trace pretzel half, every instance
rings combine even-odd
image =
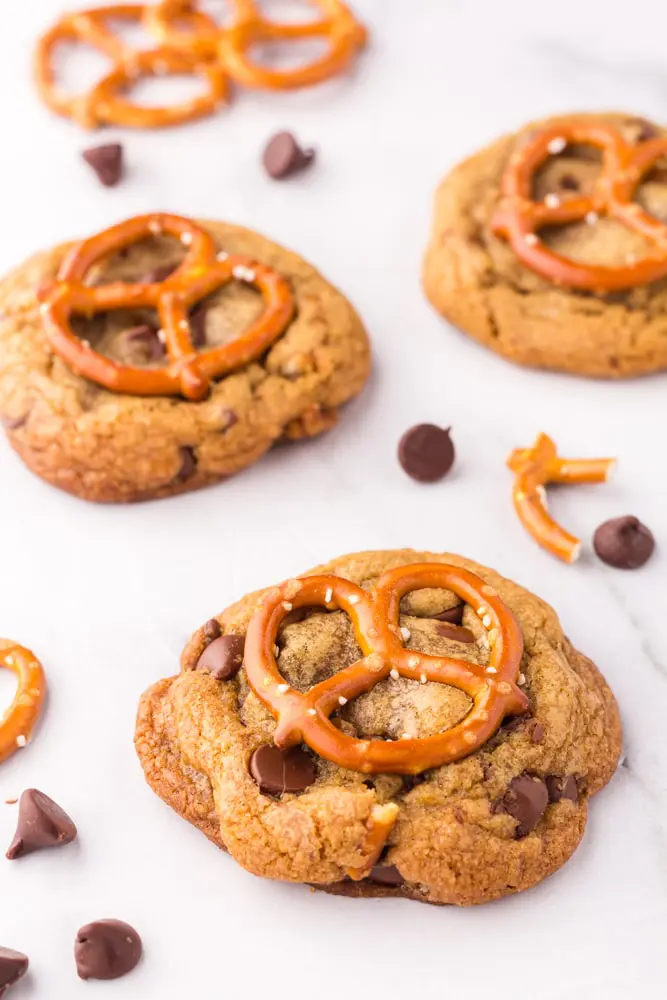
[[[514,507],[522,523],[528,532],[541,546],[564,562],[573,563],[580,555],[581,541],[561,527],[549,514],[545,486],[550,483],[598,483],[607,481],[615,465],[615,459],[563,459],[558,456],[555,444],[549,436],[541,432],[532,448],[513,450],[507,461],[507,465],[515,474],[513,493]]]
[[[290,285],[278,272],[251,259],[219,251],[212,237],[189,219],[162,213],[129,219],[74,246],[62,262],[55,281],[40,293],[43,326],[52,349],[77,373],[115,392],[147,396],[179,394],[195,402],[206,396],[213,380],[258,358],[286,329],[294,315],[295,305]],[[169,363],[163,368],[145,368],[123,365],[97,352],[73,332],[70,321],[73,314],[86,315],[126,308],[153,308],[157,310]],[[258,289],[266,303],[264,311],[245,332],[231,342],[200,352],[193,345],[188,313],[196,303],[233,280],[240,280]],[[143,239],[164,234],[178,238],[188,250],[181,264],[163,282],[130,284],[119,282],[94,286],[85,283],[89,271],[97,262]]]
[[[277,720],[274,741],[280,748],[305,743],[316,753],[342,767],[364,773],[414,774],[457,760],[477,750],[497,731],[505,716],[524,713],[529,703],[517,684],[523,648],[522,633],[514,617],[493,588],[468,570],[449,565],[424,563],[398,567],[384,574],[370,593],[350,581],[331,575],[306,577],[270,590],[250,622],[246,639],[244,665],[251,688]],[[460,688],[473,700],[473,707],[462,721],[447,732],[421,739],[405,738],[396,741],[359,739],[343,734],[329,717],[342,706],[395,674],[415,681],[440,683]],[[294,608],[317,606],[344,611],[350,617],[363,658],[303,693],[291,687],[282,676],[275,655],[276,636],[283,620]],[[424,588],[444,588],[452,591],[477,610],[486,629],[491,650],[487,667],[456,658],[432,656],[404,648],[399,627],[400,600],[408,593]]]
[[[634,144],[628,143],[617,129],[605,122],[585,123],[565,120],[540,131],[511,155],[501,182],[501,202],[491,221],[491,228],[495,234],[508,241],[519,259],[528,268],[556,285],[599,292],[619,290],[649,283],[667,277],[667,225],[650,215],[634,199],[637,188],[645,176],[667,152],[667,138],[653,138]],[[644,257],[628,258],[623,266],[598,266],[576,261],[549,249],[539,236],[542,229],[584,221],[594,224],[601,215],[612,218],[644,238],[652,248]],[[549,156],[556,155],[572,144],[592,145],[602,151],[602,168],[590,196],[557,197],[554,204],[533,201],[532,190],[535,174]]]
[[[9,640],[0,639],[0,666],[14,673],[18,681],[16,693],[11,705],[0,718],[0,762],[6,760],[18,749],[26,745],[41,713],[46,693],[46,680],[42,666],[31,651]]]

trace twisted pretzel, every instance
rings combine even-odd
[[[615,459],[598,459],[580,460],[559,458],[554,441],[541,432],[532,448],[513,450],[507,461],[507,465],[516,475],[513,490],[513,499],[516,512],[527,531],[542,547],[565,562],[572,563],[578,559],[581,547],[581,541],[566,531],[551,518],[548,511],[545,487],[548,483],[597,483],[607,481],[615,464]]]
[[[85,128],[92,129],[106,124],[140,128],[163,127],[177,124],[207,115],[225,101],[228,93],[228,80],[223,68],[217,62],[202,60],[196,51],[163,47],[145,51],[137,51],[118,38],[107,25],[110,20],[117,20],[141,23],[145,15],[146,7],[138,4],[120,4],[66,15],[40,39],[35,56],[35,76],[38,89],[45,103],[58,114],[72,118]],[[53,66],[54,49],[66,40],[87,43],[110,58],[113,69],[87,93],[81,96],[69,96],[59,90]],[[188,102],[167,107],[149,107],[131,103],[120,95],[142,77],[193,74],[202,77],[207,85],[206,93]]]
[[[62,262],[56,280],[41,294],[43,327],[53,350],[77,373],[113,391],[139,395],[182,395],[191,400],[201,400],[208,393],[212,380],[257,358],[283,333],[294,315],[294,302],[289,283],[275,271],[246,257],[217,252],[213,238],[188,219],[166,214],[153,214],[130,219],[75,245]],[[123,365],[94,351],[90,345],[75,335],[70,324],[72,314],[91,315],[116,308],[156,308],[160,319],[165,350],[171,362],[166,367],[151,369]],[[256,287],[266,302],[264,313],[237,339],[201,353],[194,348],[188,314],[193,305],[235,278]],[[144,238],[164,233],[178,238],[189,250],[179,267],[162,282],[129,284],[118,282],[90,288],[84,281],[91,267],[100,260]]]
[[[522,633],[512,614],[493,589],[469,571],[449,565],[424,563],[400,567],[383,574],[370,595],[352,582],[332,575],[307,577],[271,590],[250,622],[246,640],[244,665],[251,688],[278,721],[273,739],[278,747],[289,747],[304,742],[317,753],[340,766],[365,773],[414,774],[459,759],[475,751],[495,733],[505,716],[524,713],[529,701],[516,685],[523,649]],[[422,739],[409,738],[393,741],[355,739],[343,733],[329,720],[332,713],[350,700],[370,690],[391,674],[423,682],[430,681],[454,686],[466,692],[475,704],[464,720],[447,732]],[[281,675],[273,652],[280,623],[295,608],[317,605],[344,611],[351,618],[363,658],[303,693],[292,688]],[[431,656],[406,649],[399,637],[399,602],[407,593],[424,588],[447,588],[476,608],[486,629],[491,650],[488,667],[449,657]]]
[[[542,131],[511,156],[501,184],[502,201],[491,222],[493,233],[507,240],[524,265],[556,285],[601,292],[623,289],[652,282],[667,276],[667,226],[649,214],[632,199],[643,177],[667,151],[667,138],[653,138],[631,146],[616,129],[604,123],[586,124],[565,121]],[[646,239],[655,249],[639,260],[629,259],[623,267],[597,266],[577,262],[548,249],[537,234],[544,227],[560,226],[586,219],[593,221],[603,215],[614,219]],[[574,197],[551,204],[533,201],[531,195],[534,174],[549,156],[561,152],[567,144],[590,144],[603,151],[602,169],[590,197]]]
[[[0,718],[0,762],[4,761],[18,749],[26,745],[42,709],[46,691],[46,681],[41,664],[29,650],[7,639],[0,639],[0,666],[12,671],[17,677],[18,684],[16,694],[10,707]]]

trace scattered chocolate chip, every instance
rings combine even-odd
[[[181,460],[181,466],[174,480],[177,483],[182,483],[188,480],[195,473],[197,466],[197,462],[195,452],[191,447],[185,446],[180,448]]]
[[[550,802],[554,803],[563,799],[567,799],[576,803],[580,797],[576,780],[571,774],[565,777],[553,776],[549,776],[545,779]]]
[[[367,877],[369,881],[377,884],[389,886],[401,886],[406,882],[394,864],[388,865],[375,865]]]
[[[124,170],[122,144],[107,144],[89,148],[82,152],[83,159],[95,172],[103,185],[108,187],[115,186],[122,178]]]
[[[0,947],[0,996],[4,994],[5,989],[15,984],[18,980],[24,976],[28,969],[29,963],[28,957],[22,953],[8,948]]]
[[[544,731],[542,726],[536,719],[531,728],[530,736],[532,743],[538,743],[542,741],[544,737]]]
[[[221,634],[221,627],[217,619],[213,618],[206,622],[202,629],[204,637],[210,641],[218,638]]]
[[[129,329],[124,332],[125,339],[131,343],[138,344],[145,349],[149,360],[154,361],[160,360],[164,357],[165,351],[164,346],[159,338],[157,329],[148,324],[144,324]]]
[[[473,633],[467,628],[453,625],[447,622],[439,622],[435,627],[437,634],[445,638],[463,643],[473,643],[476,641]]]
[[[159,266],[145,273],[141,279],[143,283],[150,284],[157,284],[162,282],[168,278],[176,269],[178,265],[173,263]]]
[[[435,615],[429,616],[438,621],[451,623],[455,625],[461,625],[462,623],[464,608],[464,604],[460,604],[452,608],[447,609],[440,613]]]
[[[70,817],[48,796],[35,789],[26,789],[20,799],[17,829],[6,855],[9,860],[14,860],[40,849],[68,844],[77,837],[77,829]]]
[[[435,425],[426,423],[414,426],[405,433],[399,443],[398,452],[399,462],[406,473],[415,480],[428,483],[438,481],[450,471],[455,459],[455,450],[450,435],[450,429],[445,430]]]
[[[524,837],[533,830],[541,818],[549,802],[549,796],[545,782],[538,777],[524,774],[512,779],[504,796],[496,805],[496,811],[502,811],[507,813],[517,820],[518,824],[516,831],[517,837]]]
[[[286,792],[302,792],[316,781],[315,765],[311,756],[298,746],[283,750],[272,744],[264,744],[255,751],[250,760],[250,772],[263,794],[280,795]]]
[[[315,153],[314,149],[303,149],[293,134],[286,131],[282,131],[273,136],[267,144],[263,152],[262,161],[267,174],[273,179],[282,179],[287,178],[305,169],[314,161]]]
[[[596,554],[605,563],[619,569],[635,569],[644,565],[650,559],[655,547],[655,541],[652,532],[634,516],[624,516],[604,522],[596,529],[593,542]]]
[[[191,339],[193,346],[200,347],[206,344],[206,320],[208,309],[208,305],[204,302],[200,302],[190,313],[189,318]]]
[[[580,186],[579,182],[575,176],[571,174],[564,174],[559,181],[559,187],[564,190],[570,190],[574,191],[579,190]]]
[[[228,634],[215,639],[207,647],[198,660],[196,669],[210,673],[215,680],[224,681],[232,679],[239,671],[243,662],[245,635]]]
[[[121,977],[132,971],[138,964],[142,954],[142,942],[138,933],[127,923],[113,919],[103,919],[84,926],[77,933],[74,949],[77,972],[81,979],[113,980]]]

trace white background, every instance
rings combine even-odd
[[[434,186],[447,167],[500,132],[550,111],[617,107],[667,120],[666,8],[646,0],[621,8],[607,2],[459,2],[443,0],[358,0],[357,8],[372,28],[372,44],[353,79],[297,94],[241,94],[228,113],[172,132],[125,133],[129,173],[123,186],[105,191],[78,158],[90,138],[39,106],[29,79],[33,41],[60,11],[60,0],[3,1],[0,13],[0,271],[11,268],[36,249],[153,209],[230,219],[259,229],[310,259],[357,304],[374,341],[375,371],[369,387],[329,437],[275,452],[233,481],[187,497],[127,508],[89,506],[40,483],[0,442],[0,633],[35,648],[51,681],[48,711],[33,744],[0,768],[0,847],[11,838],[17,810],[3,801],[35,785],[67,808],[81,829],[78,844],[11,863],[0,858],[0,945],[22,949],[31,956],[31,975],[11,992],[12,1000],[121,996],[127,1000],[201,997],[294,999],[350,996],[538,1000],[654,1000],[665,995],[667,687],[664,552],[637,574],[610,570],[587,551],[578,565],[566,568],[541,551],[523,534],[512,512],[504,456],[545,429],[569,456],[618,455],[618,475],[610,485],[563,490],[555,501],[556,516],[586,540],[605,517],[638,514],[667,547],[665,428],[667,375],[609,385],[515,369],[452,330],[431,313],[420,291],[419,274]],[[190,631],[233,599],[346,551],[407,546],[464,553],[512,576],[556,605],[571,639],[600,664],[617,693],[625,721],[628,764],[593,804],[586,839],[572,862],[550,881],[523,896],[468,911],[403,902],[344,900],[250,877],[162,804],[145,785],[132,746],[134,708],[144,687],[177,669],[178,655]],[[76,979],[71,946],[79,925],[104,915],[126,919],[144,936],[146,958],[134,974],[117,984],[82,983]],[[459,457],[453,474],[439,485],[420,486],[404,476],[395,458],[396,441],[407,425],[428,420],[452,426]],[[312,172],[279,186],[263,177],[257,161],[265,139],[279,127],[291,127],[320,154]],[[1,677],[0,697],[11,698],[11,679]]]

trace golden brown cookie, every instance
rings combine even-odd
[[[559,126],[610,129],[629,148],[624,178],[633,184],[637,178],[633,171],[647,145],[667,136],[667,131],[641,118],[617,114],[574,114],[531,123],[514,135],[506,136],[459,165],[443,180],[436,197],[435,216],[424,268],[424,287],[429,300],[446,319],[497,353],[518,364],[604,378],[630,377],[667,368],[667,277],[617,288],[576,287],[556,282],[523,263],[496,223],[506,201],[508,170],[544,130],[553,130],[546,161],[535,172],[530,196],[551,216],[574,202],[590,198],[597,204],[571,224],[544,226],[528,236],[528,247],[544,247],[569,261],[595,268],[629,269],[656,253],[656,244],[609,213],[608,189],[595,185],[602,172],[602,155],[594,145],[559,142]],[[667,159],[660,158],[641,179],[633,200],[661,225],[667,223]],[[656,256],[664,255],[664,239]]]
[[[224,479],[259,459],[274,443],[317,435],[335,425],[339,407],[361,391],[370,369],[369,341],[359,317],[346,298],[300,257],[248,229],[218,221],[198,224],[213,238],[221,260],[227,255],[242,255],[275,271],[288,284],[293,312],[279,335],[260,355],[214,380],[206,397],[194,401],[181,395],[146,395],[117,392],[78,374],[47,340],[39,299],[52,284],[72,245],[61,246],[33,257],[0,283],[0,417],[13,447],[31,469],[48,482],[88,500],[108,502],[138,501],[189,491]],[[164,335],[154,309],[126,307],[73,318],[72,329],[91,349],[120,364],[151,373],[166,366]],[[236,341],[262,313],[265,305],[252,283],[253,271],[239,268],[233,279],[192,307],[189,318],[191,340],[200,353]],[[91,270],[87,284],[164,282],[186,255],[191,242],[186,232],[183,243],[157,231],[147,238],[121,248]]]
[[[160,681],[142,696],[135,742],[149,784],[171,806],[253,874],[308,884],[336,893],[406,897],[430,903],[472,905],[526,889],[553,873],[569,858],[583,836],[589,799],[609,781],[618,763],[622,730],[614,698],[597,668],[567,641],[555,612],[536,596],[491,570],[458,556],[404,550],[347,555],[282,586],[251,594],[199,629],[185,648],[180,676]],[[289,725],[278,732],[266,699],[282,697],[295,704],[315,685],[340,683],[341,673],[362,656],[358,641],[377,651],[384,626],[364,621],[356,638],[349,616],[338,608],[347,587],[349,613],[377,600],[386,579],[416,574],[416,563],[476,580],[490,606],[473,607],[445,588],[420,589],[404,595],[393,631],[402,651],[391,661],[370,652],[362,668],[378,672],[370,690],[330,706],[333,733],[357,749],[403,754],[402,774],[340,766],[304,745],[278,750]],[[480,677],[482,686],[519,694],[512,711],[483,743],[448,763],[419,770],[425,747],[484,713],[465,690],[426,678],[446,668]],[[270,635],[264,653],[275,656],[282,683],[257,681],[257,617],[268,613],[278,625],[275,651]],[[349,583],[322,583],[322,605],[303,605],[315,583],[306,578],[329,573]],[[327,727],[318,709],[300,716],[305,740],[314,742],[314,729]],[[512,627],[517,629],[516,684],[504,679]],[[509,615],[498,636],[497,609]],[[414,679],[404,676],[417,663]]]

